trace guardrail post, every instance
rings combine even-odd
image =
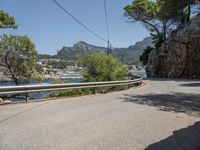
[[[130,89],[131,85],[130,81],[128,84],[128,89]]]
[[[93,94],[96,94],[97,92],[97,87],[94,87],[93,92]]]
[[[27,103],[29,99],[28,94],[28,93],[25,94],[26,98],[26,103]]]

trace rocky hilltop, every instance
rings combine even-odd
[[[144,49],[148,46],[152,46],[152,38],[150,37],[146,37],[148,38],[145,38],[141,41],[135,43],[135,45],[132,45],[126,48],[113,48],[112,51],[112,55],[120,60],[123,59],[124,63],[129,64],[133,63],[137,63],[139,61],[139,57],[143,52]],[[74,60],[81,56],[86,55],[84,54],[89,54],[97,52],[107,52],[107,48],[105,47],[97,46],[89,44],[83,41],[79,41],[72,46],[74,47],[64,47],[57,53],[57,57],[64,59],[70,60]]]
[[[39,55],[39,59],[46,58],[47,60],[48,56],[50,58],[59,58],[67,60],[75,60],[80,57],[86,54],[89,54],[97,52],[107,52],[107,48],[105,47],[97,46],[89,44],[83,41],[80,41],[76,43],[71,47],[68,47],[64,46],[64,47],[56,53],[58,54],[53,56],[49,55]],[[139,57],[143,52],[144,49],[148,46],[153,46],[151,37],[148,37],[139,42],[134,43],[136,44],[125,48],[113,48],[112,51],[112,55],[120,60],[124,59],[123,60],[123,62],[127,64],[137,63],[139,61]]]
[[[105,47],[95,46],[87,43],[83,41],[80,41],[73,45],[73,48],[76,49],[85,50],[90,53],[95,52],[101,51],[106,52],[107,49]]]
[[[172,35],[162,44],[160,48],[156,49],[155,49],[150,53],[149,60],[147,66],[147,73],[149,77],[155,77],[176,78],[200,78],[200,15],[197,16],[197,17],[192,20],[185,26],[172,33]]]
[[[76,43],[71,47],[66,47],[65,45],[62,49],[57,52],[57,57],[62,59],[71,60],[75,60],[79,57],[84,55],[87,54],[98,52],[106,52],[107,49],[103,47],[97,46],[92,45],[87,43],[83,41],[80,41]]]

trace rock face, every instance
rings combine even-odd
[[[185,26],[180,29],[176,31],[164,42],[160,48],[156,49],[153,50],[150,54],[149,59],[146,70],[147,72],[148,77],[155,77],[176,78],[200,78],[200,15],[198,15],[198,16]]]

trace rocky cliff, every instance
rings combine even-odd
[[[156,49],[155,49],[150,53],[149,60],[147,66],[147,73],[149,77],[155,77],[176,78],[200,78],[200,15],[198,15],[198,16],[185,26],[180,29],[176,31],[164,42],[160,48]]]

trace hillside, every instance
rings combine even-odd
[[[39,58],[59,58],[67,60],[75,60],[80,57],[86,54],[88,54],[98,52],[106,52],[107,50],[107,48],[105,47],[95,46],[87,43],[83,41],[79,41],[81,42],[78,42],[71,47],[68,47],[64,46],[64,47],[56,53],[58,54],[53,56],[49,55],[39,55]],[[143,52],[144,49],[148,46],[153,46],[151,37],[148,37],[143,40],[144,41],[136,42],[135,45],[132,45],[127,48],[113,48],[112,51],[112,55],[120,60],[122,60],[123,59],[126,64],[136,63],[139,61],[139,57]]]
[[[148,38],[144,38],[143,41],[137,42],[136,41],[135,45],[132,45],[127,48],[114,48],[112,51],[112,53],[113,55],[121,60],[123,56],[123,58],[125,63],[128,64],[134,63],[138,63],[139,59],[139,57],[143,52],[144,49],[148,46],[153,46],[152,42],[152,38],[150,37],[146,37]]]
[[[58,57],[62,59],[70,60],[74,60],[81,56],[84,56],[82,55],[98,52],[106,52],[106,48],[92,45],[82,41],[80,41],[73,45],[73,47],[65,47],[65,46],[60,50],[58,51],[57,56]]]

